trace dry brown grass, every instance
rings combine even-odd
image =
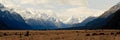
[[[24,30],[0,30],[0,40],[120,40],[120,30],[50,30],[44,31],[40,30],[42,31],[38,30],[28,30],[30,31]]]

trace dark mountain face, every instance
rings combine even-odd
[[[7,26],[3,21],[3,20],[0,19],[0,28],[1,30],[8,29]]]
[[[120,29],[120,9],[114,13],[112,18],[101,28],[105,29],[103,28],[108,29]]]
[[[1,18],[3,18],[1,16],[3,15],[0,15],[0,29],[3,29],[1,30],[6,29],[7,29],[7,25],[5,24]],[[1,3],[0,5],[0,9],[4,8],[4,7]]]
[[[92,21],[87,23],[86,26],[91,29],[120,29],[120,20],[119,22],[120,18],[120,3],[118,3],[118,4],[114,6],[110,9],[107,11],[102,15],[96,19]]]
[[[6,8],[1,4],[0,5],[0,29],[14,30],[22,30],[33,29],[28,25],[27,25],[21,16],[15,12],[11,10]]]

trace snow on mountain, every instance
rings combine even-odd
[[[58,16],[60,15],[49,10],[38,10],[30,9],[16,8],[12,8],[15,12],[19,13],[24,19],[26,23],[34,27],[35,27],[35,29],[40,27],[38,26],[42,26],[41,25],[45,27],[52,27],[59,28],[63,28],[70,27],[72,24],[81,22],[81,20],[78,16],[78,18],[74,17],[70,16],[72,17],[60,16]],[[52,29],[53,28],[51,28],[51,29]]]
[[[90,16],[85,16],[87,17],[83,16],[79,17],[71,16],[65,16],[63,15],[65,14],[61,15],[50,10],[40,10],[36,9],[38,10],[30,8],[14,7],[7,7],[9,8],[13,11],[22,16],[22,17],[28,25],[32,26],[32,28],[37,29],[50,29],[63,28],[67,28],[72,26],[73,24],[80,23],[86,18]],[[16,19],[17,19],[17,18],[16,17]]]
[[[74,24],[80,23],[85,20],[85,19],[89,17],[89,16],[73,17],[75,16],[62,16],[57,13],[54,12],[50,10],[37,10],[30,8],[12,8],[13,10],[14,11],[21,15],[24,19],[27,24],[31,26],[35,29],[41,29],[39,28],[44,29],[48,29],[46,28],[51,29],[62,28],[66,28],[70,27]],[[41,26],[42,26],[42,27],[41,28]]]

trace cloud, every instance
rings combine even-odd
[[[45,5],[49,4],[54,5],[54,4],[61,5],[74,5],[83,6],[87,6],[87,1],[85,0],[16,0],[18,1],[22,4],[27,4],[36,5],[47,4]]]
[[[49,8],[51,8],[51,10],[56,9],[62,10],[61,9],[65,11],[60,12],[64,15],[68,15],[69,13],[69,15],[78,16],[83,15],[81,16],[95,15],[100,15],[103,11],[104,10],[99,10],[95,9],[87,8],[87,0],[0,0],[0,3],[3,3],[7,5],[8,6],[16,7],[15,6],[21,7],[19,6],[24,7],[23,5],[26,4],[28,5],[29,4],[35,6],[34,8],[36,8],[36,6],[39,7],[44,8],[42,9],[47,8],[50,10]],[[72,6],[76,6],[77,4],[77,7],[70,8],[66,8],[66,6],[68,6],[68,5]],[[59,8],[61,7],[65,7],[65,8]],[[54,10],[55,12],[59,10]],[[56,5],[55,6],[55,4],[56,4]],[[25,6],[26,6],[27,5],[25,5]],[[59,5],[60,5],[60,6],[59,7]],[[28,7],[29,9],[29,6]]]
[[[87,4],[87,0],[51,0],[55,3],[56,3],[64,5],[73,5],[86,6]]]
[[[74,5],[85,6],[87,5],[87,1],[85,0],[68,0],[64,2],[67,4]]]
[[[63,14],[69,16],[78,16],[76,17],[85,16],[97,16],[101,15],[104,11],[104,10],[93,9],[85,7],[80,7],[76,8],[72,8],[65,10]],[[68,14],[70,15],[67,15]]]
[[[7,7],[20,7],[20,5],[16,5],[13,1],[12,3],[13,0],[6,0],[8,1],[4,0],[0,0],[0,3]]]
[[[19,0],[21,4],[26,4],[37,5],[47,3],[49,2],[46,0]]]
[[[73,5],[83,6],[87,6],[87,1],[85,0],[0,0],[0,3],[3,3],[7,5],[12,5],[10,4],[15,5],[19,5],[23,6],[24,5],[28,5],[39,6],[46,5],[46,7],[50,7],[49,6],[52,8],[56,6],[57,5],[61,5],[59,6],[64,5],[68,5],[75,6]]]
[[[0,3],[8,4],[12,4],[16,5],[17,3],[17,5],[24,4],[37,5],[47,3],[49,2],[46,0],[0,0]]]
[[[86,6],[87,5],[87,1],[85,0],[16,0],[18,1],[22,4],[33,4],[33,5],[46,4],[53,3],[62,4],[65,5],[63,4],[67,5],[65,4],[70,5],[75,5]]]

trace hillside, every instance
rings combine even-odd
[[[120,25],[119,27],[120,23],[120,20],[119,22],[120,18],[119,19],[120,15],[120,3],[118,3],[118,4],[114,6],[104,13],[99,17],[96,19],[95,19],[92,21],[86,24],[86,26],[91,27],[91,29],[97,28],[98,29],[102,29],[100,28],[105,29],[120,29]]]

